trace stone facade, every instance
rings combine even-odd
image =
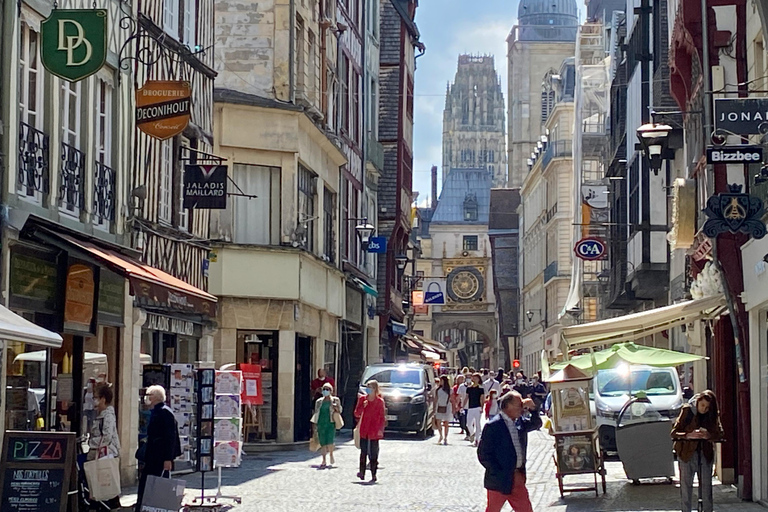
[[[452,168],[486,168],[493,181],[493,186],[502,187],[506,185],[505,131],[504,120],[504,100],[498,76],[495,69],[493,56],[460,55],[458,59],[458,67],[453,84],[448,84],[443,119],[443,183]]]

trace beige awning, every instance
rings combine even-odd
[[[19,342],[54,348],[60,348],[62,345],[62,337],[58,334],[43,328],[14,313],[0,304],[0,340]]]
[[[619,342],[632,341],[678,326],[702,319],[718,317],[723,311],[726,303],[724,296],[712,296],[705,298],[683,302],[641,312],[600,321],[566,327],[561,330],[561,338],[571,348],[584,348],[601,345],[608,345]]]

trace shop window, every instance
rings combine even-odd
[[[337,343],[332,341],[327,341],[326,339],[324,350],[324,360],[323,365],[326,370],[327,374],[335,380],[336,380],[337,376],[336,367],[336,361]]]

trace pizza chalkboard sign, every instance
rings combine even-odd
[[[3,445],[0,478],[0,509],[4,512],[65,512],[67,507],[67,494],[69,487],[69,477],[73,470],[75,433],[46,432],[6,431]]]

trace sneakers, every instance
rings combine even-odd
[[[357,476],[360,480],[365,480],[365,475],[363,473],[359,472],[358,471]]]

